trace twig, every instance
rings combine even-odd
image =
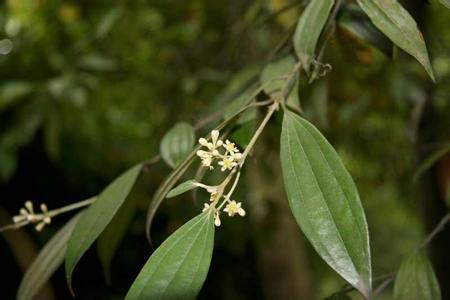
[[[426,236],[424,240],[420,245],[417,249],[421,249],[427,246],[435,237],[438,233],[444,229],[446,225],[450,220],[450,213],[447,213],[436,226],[431,232],[431,233]]]
[[[395,275],[397,273],[393,273],[393,275],[389,276],[391,277],[386,279],[374,290],[373,295],[374,296],[375,296],[379,294],[394,281]]]

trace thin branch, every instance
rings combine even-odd
[[[450,213],[447,213],[436,226],[425,238],[418,248],[421,249],[427,246],[436,236],[440,231],[442,231],[450,220]]]
[[[393,282],[395,277],[395,272],[394,274],[390,276],[391,277],[386,279],[374,290],[373,295],[375,296],[379,294]]]

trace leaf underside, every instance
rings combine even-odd
[[[32,300],[34,297],[45,283],[59,267],[63,263],[69,238],[80,216],[80,213],[76,215],[69,221],[47,242],[31,265],[27,270],[20,284],[17,294],[17,300]]]
[[[68,242],[65,265],[67,282],[71,290],[71,281],[73,270],[78,262],[84,254],[104,230],[111,221],[124,202],[132,188],[142,168],[143,164],[139,164],[131,168],[116,179],[109,185],[105,189],[98,197],[96,201],[83,213],[76,225]]]

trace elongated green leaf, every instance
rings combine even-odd
[[[0,86],[0,111],[1,111],[9,107],[15,103],[23,97],[29,94],[32,90],[32,85],[25,81],[7,81]]]
[[[143,164],[138,164],[127,171],[117,178],[109,185],[105,189],[98,197],[96,201],[92,204],[80,218],[76,225],[70,238],[68,244],[65,264],[66,276],[70,289],[71,287],[71,280],[73,271],[77,263],[106,227],[120,208],[131,190],[142,168]]]
[[[117,21],[123,13],[123,11],[122,7],[113,7],[113,8],[106,12],[100,19],[97,25],[95,32],[96,37],[98,38],[102,38],[106,36],[111,30],[116,23]]]
[[[311,63],[315,56],[315,51],[318,40],[327,20],[335,1],[333,0],[315,0],[309,2],[309,3],[299,20],[296,29],[293,42],[295,50],[306,72],[309,73]]]
[[[47,243],[42,249],[32,264],[27,270],[20,284],[17,295],[17,300],[31,300],[63,262],[66,251],[68,240],[80,216],[80,213],[75,216],[58,231]]]
[[[238,112],[243,108],[249,104],[254,98],[254,92],[255,88],[252,86],[246,89],[240,94],[237,95],[235,99],[228,104],[225,108],[224,113],[224,118],[225,120],[229,120],[231,118]]]
[[[152,255],[144,266],[128,292],[126,298],[127,300],[146,299],[195,299],[200,290],[207,275],[212,255],[214,240],[214,220],[213,215],[210,211],[206,211],[191,220],[180,228],[165,241]]]
[[[337,20],[339,26],[343,28],[355,36],[369,43],[380,50],[388,57],[392,57],[393,51],[393,45],[391,41],[377,28],[373,24],[366,14],[362,11],[360,7],[355,4],[349,4],[344,7],[339,15]]]
[[[166,198],[171,198],[186,192],[195,188],[199,186],[196,185],[197,182],[194,180],[189,180],[187,181],[182,183],[173,189],[167,194]]]
[[[397,0],[357,0],[358,3],[374,24],[379,29],[398,46],[418,60],[423,66],[433,81],[435,80],[432,68],[429,59],[425,43],[422,34],[418,29],[416,23],[407,10],[405,10]]]
[[[310,123],[290,111],[286,111],[284,115],[281,136],[281,159],[284,182],[291,209],[297,222],[317,252],[332,268],[366,297],[370,294],[371,284],[371,272],[368,230],[364,213],[355,184],[334,149],[317,129]]]
[[[123,204],[109,224],[99,237],[97,243],[97,252],[104,271],[105,278],[108,284],[111,284],[111,262],[116,251],[119,245],[126,233],[132,220],[136,210],[136,197],[129,197]]]
[[[441,296],[438,282],[431,265],[427,258],[424,254],[418,252],[411,255],[402,261],[399,271],[396,277],[394,289],[394,300],[440,300]]]
[[[450,0],[439,0],[440,3],[446,7],[450,9]]]
[[[260,81],[264,88],[264,91],[269,95],[273,94],[280,91],[286,84],[287,79],[286,78],[292,71],[296,63],[295,58],[291,55],[287,55],[281,57],[270,63],[264,68],[261,74]]]
[[[189,123],[180,122],[170,129],[163,138],[160,145],[160,152],[162,157],[167,164],[173,168],[174,168],[180,164],[192,150],[195,142],[195,133],[193,128]]]
[[[297,110],[300,110],[300,102],[298,93],[299,87],[298,72],[291,82],[287,82],[287,78],[293,70],[297,62],[292,55],[285,55],[275,60],[267,65],[262,71],[260,81],[264,88],[265,93],[276,98],[276,94],[280,94],[287,85],[286,93],[287,92],[286,104],[291,107]]]

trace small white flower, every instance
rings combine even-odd
[[[239,152],[239,150],[235,145],[235,143],[232,143],[228,140],[226,140],[226,142],[223,146],[226,150],[228,152],[231,154]]]
[[[220,132],[217,130],[213,130],[211,133],[211,142],[206,144],[207,145],[201,145],[208,147],[208,149],[212,151],[216,149],[221,146],[222,146],[223,142],[222,140],[218,139]]]
[[[219,135],[220,135],[220,132],[217,130],[213,130],[211,133],[212,143],[215,144],[217,143]]]
[[[18,223],[26,221],[30,223],[39,223],[35,227],[36,231],[41,231],[45,225],[51,223],[51,218],[46,204],[40,204],[40,208],[42,212],[39,214],[35,214],[33,204],[31,201],[26,201],[23,208],[19,209],[19,215],[13,216],[13,222]]]
[[[207,203],[204,203],[204,208],[202,209],[202,213],[203,212],[207,211],[210,207],[211,206]]]
[[[205,151],[201,150],[198,150],[196,154],[201,158],[201,161],[203,165],[210,168],[211,169],[213,169],[212,162],[213,162],[213,158],[210,152]]]
[[[17,215],[13,217],[13,222],[15,223],[19,223],[27,219],[27,217],[23,215]]]
[[[219,227],[221,225],[221,221],[219,216],[219,212],[216,212],[215,217],[214,223],[216,227]]]
[[[214,222],[215,226],[219,227],[221,225],[221,221],[219,215],[220,213],[217,211],[215,211],[214,216]],[[210,209],[211,207],[211,205],[207,203],[204,203],[204,209],[203,207],[202,212],[204,212]]]
[[[206,147],[208,146],[208,143],[206,139],[204,138],[200,138],[199,140],[199,144]]]
[[[238,204],[235,200],[231,200],[226,206],[224,210],[224,212],[227,212],[229,216],[233,217],[236,213],[237,214],[243,217],[246,213],[244,209],[241,206],[241,202],[238,202]]]
[[[232,170],[237,164],[232,156],[225,156],[218,164],[223,167],[221,169],[222,172],[226,170]]]
[[[220,199],[220,193],[216,191],[214,192],[212,192],[210,196],[210,201],[213,202],[214,202]]]
[[[205,157],[211,156],[211,154],[209,152],[201,150],[199,150],[196,152],[197,156],[198,156],[203,159]]]
[[[243,156],[242,153],[232,153],[231,155],[236,161],[240,161],[241,160]]]
[[[33,203],[30,201],[26,201],[25,203],[25,207],[28,211],[30,214],[34,214]]]
[[[48,215],[48,210],[47,205],[43,203],[43,204],[40,205],[41,210],[44,216],[43,221],[46,224],[50,224],[51,222],[51,218],[49,214]]]

